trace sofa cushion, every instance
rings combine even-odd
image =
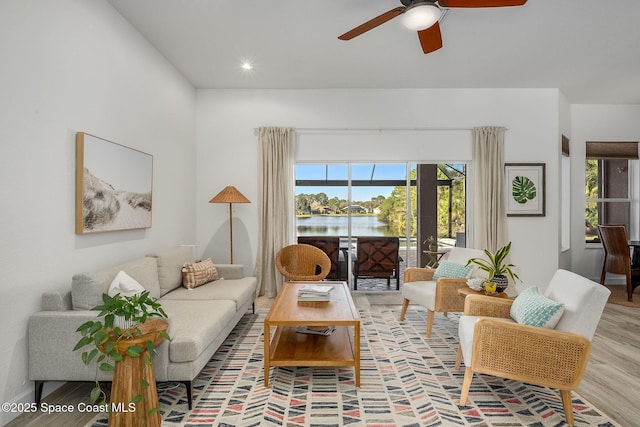
[[[168,332],[171,337],[169,345],[169,360],[176,363],[194,361],[209,346],[231,321],[236,311],[234,302],[230,300],[170,300],[162,299],[162,306],[168,316],[169,328]]]
[[[185,263],[194,261],[193,256],[193,251],[191,246],[180,246],[170,250],[162,252],[148,254],[147,256],[155,258],[157,261],[158,277],[160,285],[160,295],[162,296],[174,289],[182,286],[182,268]]]
[[[134,260],[128,263],[91,272],[81,273],[74,275],[72,279],[71,290],[72,303],[74,310],[89,310],[98,305],[103,304],[102,297],[103,293],[107,293],[110,285],[120,271],[124,271],[150,292],[150,296],[155,299],[160,298],[160,286],[158,280],[158,271],[155,259],[146,257]]]
[[[249,301],[253,301],[256,292],[257,282],[256,277],[247,277],[240,279],[233,279],[229,280],[223,279],[208,283],[194,289],[188,289],[181,287],[163,296],[161,300],[161,303],[167,300],[230,300],[234,302],[237,310]]]

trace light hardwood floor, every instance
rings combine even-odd
[[[623,427],[639,425],[640,415],[640,405],[637,400],[640,395],[640,309],[607,304],[592,343],[593,347],[591,358],[582,382],[577,392],[584,398]],[[24,414],[9,423],[6,427],[57,427],[63,425],[67,427],[83,426],[94,416],[90,414],[59,414],[49,415],[37,414]],[[73,404],[83,401],[87,402],[91,383],[69,383],[43,399],[52,404]],[[370,296],[358,294],[353,299],[358,308],[367,308],[372,304],[381,303],[388,306],[399,305],[398,293],[388,293],[388,296]],[[271,299],[259,298],[256,305],[257,309],[270,307]]]

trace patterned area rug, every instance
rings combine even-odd
[[[374,307],[360,312],[362,322],[361,359],[361,388],[354,388],[353,368],[316,367],[312,368],[271,368],[269,388],[263,386],[263,322],[266,310],[253,315],[247,314],[194,382],[194,409],[188,411],[184,386],[173,384],[159,384],[159,392],[163,425],[187,427],[212,426],[377,426],[566,426],[559,392],[550,389],[493,377],[476,375],[472,383],[468,406],[458,405],[464,370],[454,368],[457,349],[457,315],[439,316],[434,324],[432,338],[425,337],[426,311],[418,309],[409,310],[406,322],[398,322],[398,310]],[[575,426],[618,426],[574,392],[573,399]],[[97,427],[107,425],[104,414],[89,424]]]

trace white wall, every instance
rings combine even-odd
[[[199,90],[197,97],[197,166],[199,187],[196,198],[198,239],[197,245],[201,255],[223,260],[228,258],[228,212],[223,206],[207,204],[208,200],[226,185],[234,185],[255,203],[234,206],[234,262],[245,264],[245,272],[252,272],[257,244],[257,139],[253,129],[262,126],[291,126],[299,128],[468,128],[491,125],[506,126],[506,162],[546,162],[547,183],[546,190],[546,216],[541,218],[509,218],[509,233],[513,241],[512,262],[519,266],[522,277],[527,283],[544,285],[558,267],[559,194],[558,190],[559,172],[558,162],[559,120],[559,92],[554,89],[410,89],[365,90],[338,89],[334,90]],[[425,141],[416,159],[427,160],[439,150],[438,141]],[[372,144],[362,155],[363,159],[380,158],[378,152],[390,147]],[[324,146],[326,159],[339,160],[340,154],[336,147]],[[342,150],[351,149],[343,145]],[[305,141],[311,139],[305,134]]]
[[[572,214],[572,234],[571,247],[572,269],[577,273],[599,282],[603,258],[602,248],[586,247],[584,240],[585,181],[585,163],[586,141],[640,141],[640,105],[572,105],[571,110],[572,133],[571,150],[571,178],[572,192],[571,196]],[[640,192],[640,183],[637,178],[631,183],[637,199]],[[638,240],[638,230],[631,230],[631,238]],[[636,204],[636,213],[638,208]]]
[[[571,147],[571,106],[565,96],[561,93],[560,98],[559,120],[560,124],[560,133],[558,137],[559,180],[558,184],[560,191],[560,198],[559,207],[560,213],[559,232],[558,234],[559,238],[558,243],[560,247],[559,260],[559,267],[571,271],[571,196],[571,160],[562,154],[562,135],[569,139],[569,144]]]
[[[195,152],[195,89],[123,19],[105,0],[3,0],[0,4],[0,51],[3,55],[0,70],[0,226],[1,235],[0,252],[0,314],[2,322],[0,343],[0,401],[33,401],[33,385],[27,378],[27,321],[30,314],[39,310],[42,291],[68,286],[74,273],[114,264],[143,255],[149,251],[195,241],[195,172],[193,168]],[[84,131],[152,154],[154,170],[153,205],[153,225],[151,229],[76,236],[74,232],[75,135],[76,131]],[[6,423],[11,415],[2,413],[0,424]]]

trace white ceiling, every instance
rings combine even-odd
[[[560,88],[572,104],[640,104],[640,0],[530,0],[522,7],[449,10],[441,23],[443,48],[427,56],[422,53],[416,33],[405,29],[396,18],[350,41],[339,41],[336,36],[402,3],[398,0],[108,0],[129,21],[198,88]],[[255,68],[249,72],[239,68],[246,59],[253,62]]]

